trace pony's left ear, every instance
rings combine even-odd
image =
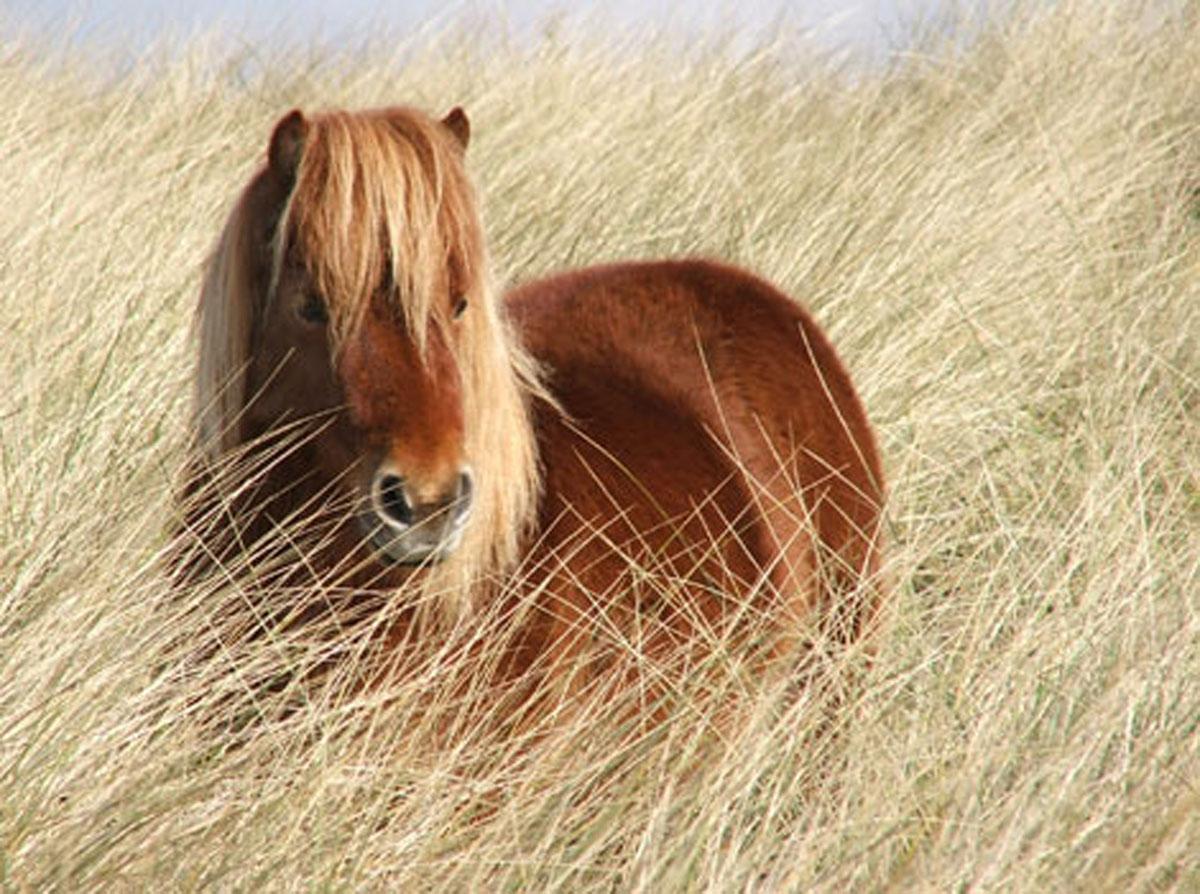
[[[464,110],[456,105],[440,122],[451,132],[464,151],[468,147],[470,136],[470,122]]]
[[[303,153],[308,130],[308,123],[300,109],[293,109],[276,124],[270,140],[268,151],[268,164],[271,171],[281,183],[289,187],[294,180]]]

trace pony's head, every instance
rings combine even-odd
[[[532,509],[537,487],[536,461],[525,401],[534,379],[530,362],[509,337],[493,295],[477,208],[462,160],[470,136],[467,118],[458,108],[439,121],[412,109],[395,108],[357,113],[334,112],[308,117],[294,110],[279,121],[271,134],[266,161],[239,198],[210,262],[199,308],[201,350],[196,397],[198,448],[210,462],[245,445],[270,441],[272,433],[300,425],[306,435],[277,475],[276,488],[304,495],[335,493],[341,514],[336,537],[346,550],[368,544],[377,560],[390,565],[429,565],[444,561],[472,574],[511,562]]]

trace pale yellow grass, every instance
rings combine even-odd
[[[917,53],[889,69],[849,78],[787,42],[746,57],[664,40],[614,51],[592,37],[549,35],[525,46],[469,29],[346,57],[260,57],[199,40],[116,69],[93,48],[57,53],[28,37],[0,44],[0,881],[3,889],[800,890],[1200,890],[1200,252],[1200,24],[1193,9],[1069,2],[987,27],[971,48]],[[896,585],[875,661],[824,732],[816,692],[792,700],[764,692],[743,728],[719,743],[681,700],[669,724],[641,738],[623,740],[606,713],[586,706],[539,740],[514,743],[466,720],[448,745],[436,745],[423,699],[461,669],[438,657],[390,698],[254,689],[253,680],[305,657],[305,644],[273,639],[230,650],[183,681],[161,669],[171,641],[203,638],[212,607],[239,594],[195,592],[167,605],[161,561],[182,457],[194,347],[188,330],[203,258],[278,115],[292,107],[395,103],[469,108],[477,135],[470,150],[497,270],[510,281],[603,259],[702,253],[744,264],[780,283],[811,306],[843,352],[879,431],[891,479],[889,571]],[[205,719],[234,703],[263,715],[242,731],[214,730]]]

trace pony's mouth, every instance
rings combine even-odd
[[[431,547],[423,545],[411,546],[397,542],[404,538],[391,535],[384,531],[379,531],[370,537],[369,542],[377,558],[390,565],[402,565],[411,566],[430,565],[439,563],[448,557],[458,545],[461,535],[455,535],[452,539]]]
[[[432,525],[417,525],[399,531],[366,517],[360,517],[360,523],[367,535],[367,542],[377,558],[388,565],[425,566],[439,563],[450,557],[462,542],[465,515],[450,526]],[[431,530],[437,528],[444,529],[440,531]]]

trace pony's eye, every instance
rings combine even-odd
[[[468,304],[467,298],[461,294],[457,296],[452,313],[454,319],[457,319],[461,317],[467,308]]]
[[[302,320],[315,325],[321,325],[328,322],[328,313],[325,303],[319,294],[312,292],[307,292],[297,307],[297,313]]]

